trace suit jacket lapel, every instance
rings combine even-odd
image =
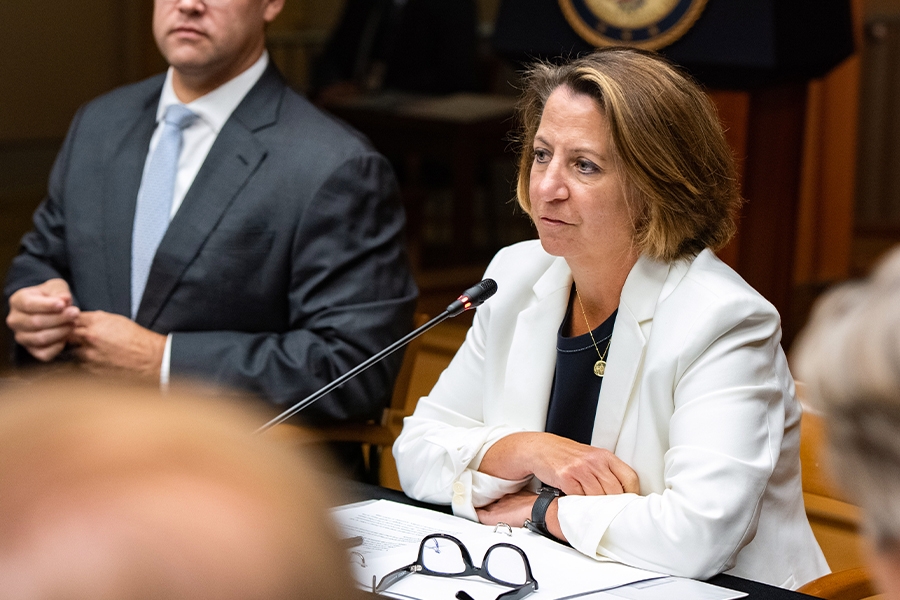
[[[572,281],[571,271],[563,258],[557,258],[533,287],[534,302],[518,315],[509,352],[505,380],[502,414],[512,417],[508,424],[534,431],[544,431],[552,384],[555,372],[557,332],[566,312]]]
[[[600,394],[598,408],[592,435],[592,445],[615,451],[628,403],[633,393],[642,365],[647,340],[649,336],[653,317],[663,285],[669,272],[669,265],[641,257],[627,277],[622,293],[609,353],[609,359]]]
[[[136,319],[139,324],[151,328],[180,279],[249,178],[266,156],[267,150],[258,140],[255,132],[276,122],[281,99],[287,87],[272,63],[224,125],[161,242],[153,262],[144,294]]]
[[[109,306],[112,312],[130,317],[130,281],[132,232],[137,197],[151,138],[156,126],[156,112],[159,95],[158,90],[145,103],[134,126],[125,132],[118,144],[111,148],[112,155],[104,189],[102,214],[103,228],[101,233],[108,277]]]

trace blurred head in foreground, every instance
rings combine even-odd
[[[868,533],[874,551],[872,565],[883,590],[894,598],[900,598],[900,248],[896,248],[880,264],[868,280],[839,287],[830,292],[817,303],[809,324],[797,342],[793,365],[799,379],[807,383],[810,400],[827,418],[831,461],[839,481],[849,494],[864,510]]]
[[[338,547],[322,497],[322,485],[293,453],[266,437],[251,434],[265,419],[228,404],[200,398],[183,390],[163,396],[153,389],[65,380],[12,386],[0,394],[0,595],[7,598],[48,599],[298,599],[340,599],[353,597],[346,557]]]

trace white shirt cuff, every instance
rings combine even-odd
[[[166,390],[168,386],[170,377],[170,364],[171,354],[172,334],[168,334],[167,336],[160,368],[160,386],[162,390]]]

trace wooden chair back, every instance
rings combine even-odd
[[[442,324],[429,332],[422,337],[415,356],[410,365],[410,371],[404,391],[399,385],[395,390],[394,407],[387,416],[385,424],[395,439],[401,433],[404,418],[413,413],[420,397],[427,396],[464,341],[467,327],[450,324]],[[380,477],[381,486],[401,490],[395,462],[388,446],[388,451],[381,454]]]
[[[872,597],[877,594],[867,570],[861,567],[834,572],[812,581],[799,588],[797,591],[806,594],[827,600],[861,600]]]
[[[385,409],[380,420],[366,423],[345,423],[321,426],[313,428],[300,426],[292,423],[279,424],[269,430],[270,435],[291,445],[300,446],[312,443],[333,442],[355,442],[363,445],[370,477],[383,484],[397,481],[396,469],[391,458],[386,474],[382,459],[383,455],[390,455],[390,449],[402,426],[402,419],[414,410],[415,399],[410,406],[410,394],[424,336],[420,336],[409,343],[405,350],[404,359],[397,377],[389,406]],[[427,314],[417,313],[414,318],[414,327],[419,327],[427,322],[429,318]],[[399,490],[399,483],[394,484]]]
[[[848,501],[828,472],[826,445],[826,428],[822,416],[806,402],[804,385],[797,381],[797,394],[803,408],[800,449],[803,494],[807,516],[814,533],[832,570],[836,572],[861,567],[864,563],[860,547],[860,530],[861,518],[859,508]]]
[[[803,409],[803,414],[801,424],[801,442],[800,446],[802,471],[802,485],[804,492],[838,500],[844,502],[848,502],[845,496],[830,474],[827,466],[826,429],[824,420],[819,412],[809,406],[804,397],[805,392],[802,383],[797,386]]]

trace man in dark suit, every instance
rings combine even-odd
[[[127,372],[167,382],[169,376],[192,376],[253,391],[279,405],[299,400],[408,332],[416,295],[402,243],[403,217],[391,168],[356,132],[325,116],[288,88],[264,51],[264,28],[281,10],[284,0],[155,0],[154,36],[170,67],[168,73],[112,92],[86,105],[77,113],[51,175],[48,196],[34,216],[35,229],[27,234],[9,272],[5,293],[10,303],[9,323],[21,353],[49,362],[65,351],[91,370]],[[322,420],[376,418],[389,396],[400,357],[382,363],[309,408],[308,415]],[[158,215],[159,189],[166,189],[165,222],[160,228],[146,215]],[[172,110],[189,115],[180,125],[171,125]],[[173,171],[159,179],[163,153]]]

